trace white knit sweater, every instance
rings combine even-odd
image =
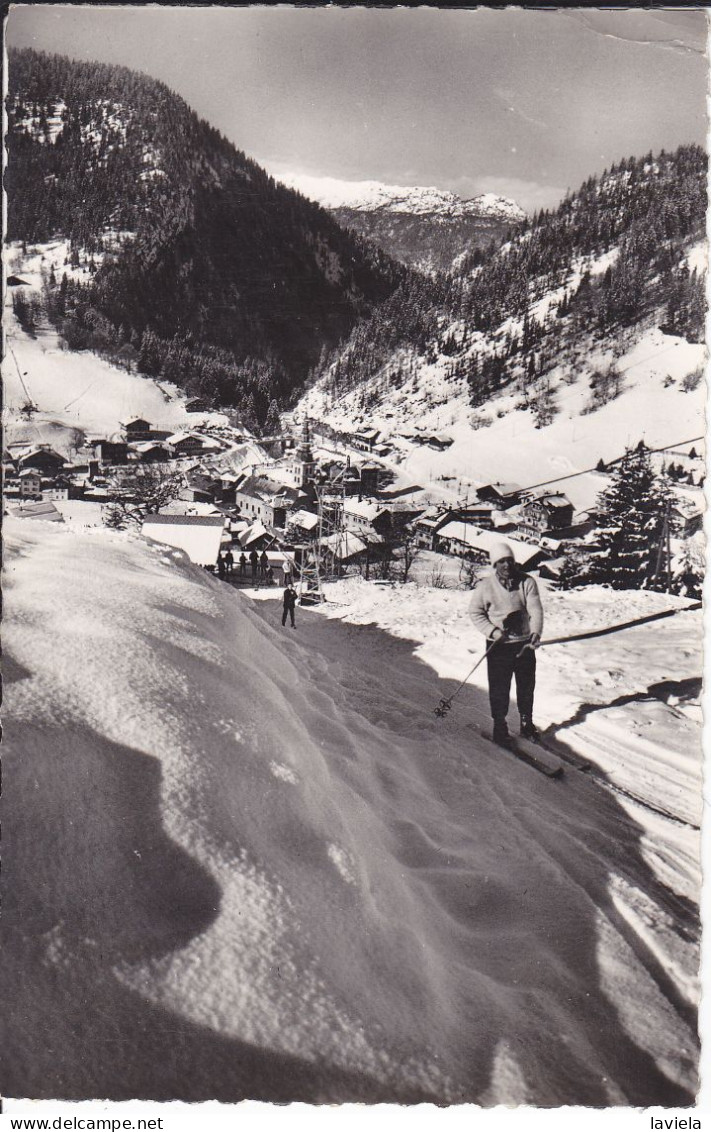
[[[479,581],[474,591],[469,611],[475,626],[485,637],[489,638],[494,628],[505,629],[504,623],[511,614],[515,614],[513,632],[509,629],[508,638],[514,642],[527,640],[533,632],[541,635],[543,627],[543,611],[535,579],[524,574],[520,575],[516,587],[510,590],[500,583],[494,571]]]

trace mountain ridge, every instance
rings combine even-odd
[[[480,194],[473,198],[465,199],[450,191],[431,186],[402,186],[371,180],[351,181],[286,173],[277,177],[280,182],[331,210],[348,209],[363,211],[387,210],[418,215],[439,214],[443,217],[470,216],[484,218],[490,217],[519,222],[527,215],[515,201],[492,193]]]
[[[325,207],[341,226],[367,239],[403,265],[429,275],[451,271],[461,257],[499,243],[526,221],[526,215],[514,201],[488,193],[466,201],[449,191],[430,186],[397,186],[375,181],[349,181],[285,173],[279,175],[280,181]]]
[[[354,233],[345,232],[328,212],[278,183],[160,82],[123,67],[82,62],[25,49],[9,53],[8,130],[8,239],[44,243],[60,234],[69,240],[71,259],[88,264],[86,280],[67,279],[60,294],[49,295],[48,311],[70,346],[116,353],[126,345],[136,351],[138,367],[224,404],[240,404],[257,425],[286,405],[324,349],[330,349],[402,280],[404,269]]]

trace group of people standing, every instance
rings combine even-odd
[[[269,563],[268,554],[263,550],[260,554],[253,548],[248,559],[243,550],[238,560],[239,577],[247,578],[247,566],[249,562],[251,579],[258,582],[262,580],[270,584],[274,582],[274,572]],[[295,629],[295,609],[297,598],[297,594],[290,576],[286,574],[284,581],[282,626],[286,626],[287,618],[290,618],[291,627]],[[235,558],[230,547],[225,551],[220,550],[216,563],[218,576],[221,580],[226,580],[234,576]]]
[[[260,554],[253,548],[248,559],[243,550],[238,558],[238,576],[243,579],[247,578],[247,567],[249,563],[251,579],[255,581],[261,580],[269,582],[274,580],[274,575],[267,554],[264,550]],[[220,551],[216,562],[218,577],[224,580],[234,576],[235,570],[235,558],[232,551],[229,547],[226,552]]]

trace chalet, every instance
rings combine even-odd
[[[492,529],[494,525],[494,513],[497,509],[496,504],[489,502],[481,502],[479,503],[467,504],[463,507],[456,507],[456,515],[464,521],[469,522],[477,526],[487,529]]]
[[[192,471],[187,476],[186,486],[181,491],[180,495],[181,499],[192,502],[214,503],[219,486],[219,480],[201,471]]]
[[[87,483],[82,496],[83,500],[104,503],[108,503],[110,498],[111,493],[107,487],[93,482]]]
[[[423,489],[420,485],[414,484],[394,484],[379,489],[377,492],[377,497],[384,501],[403,501],[408,500],[414,502],[414,496],[421,494]]]
[[[673,494],[670,510],[671,525],[674,532],[681,538],[688,538],[702,529],[704,510],[704,498],[702,492],[693,492],[684,493],[677,490]]]
[[[367,554],[368,544],[362,537],[347,530],[343,530],[332,534],[323,539],[321,545],[332,557],[337,564],[345,564],[356,561]]]
[[[584,520],[570,526],[553,530],[547,530],[536,537],[535,541],[543,548],[555,554],[560,554],[568,547],[582,544],[588,541],[588,537],[595,529],[595,523],[591,520]]]
[[[193,456],[211,451],[215,452],[220,451],[222,446],[212,438],[189,432],[178,432],[169,435],[166,440],[176,458]]]
[[[290,514],[288,520],[288,525],[290,536],[295,537],[311,538],[317,534],[319,526],[319,516],[315,513],[303,510],[297,510]]]
[[[452,513],[448,510],[443,511],[437,508],[433,508],[426,511],[416,518],[413,525],[416,545],[423,549],[434,550],[436,535],[443,526],[452,520]]]
[[[18,455],[17,464],[20,472],[27,468],[32,468],[47,476],[56,475],[64,466],[66,462],[64,457],[47,445],[39,445],[26,450],[23,454]]]
[[[187,400],[185,404],[185,408],[188,413],[199,413],[211,411],[212,406],[205,398],[197,397],[192,397]]]
[[[171,451],[162,442],[149,440],[132,444],[132,447],[141,463],[165,463],[169,461],[171,457]]]
[[[523,502],[521,506],[518,526],[522,533],[528,533],[538,536],[546,532],[557,530],[571,526],[573,518],[573,506],[569,499],[562,493],[546,493]]]
[[[304,496],[297,488],[277,482],[266,476],[245,474],[235,483],[235,503],[243,516],[252,520],[257,519],[270,526],[282,528],[286,525],[287,514]]]
[[[344,495],[347,497],[361,496],[362,492],[362,487],[360,475],[358,469],[354,466],[350,465],[343,469],[340,479],[340,483],[342,486]]]
[[[75,484],[71,477],[65,475],[56,477],[53,481],[43,482],[42,491],[42,499],[45,501],[58,501],[83,498],[84,494],[84,488]]]
[[[441,432],[426,433],[422,437],[423,442],[432,448],[439,451],[443,451],[450,447],[453,443],[453,438],[448,434]]]
[[[509,483],[493,483],[477,489],[478,498],[485,502],[492,502],[500,509],[504,510],[518,503],[521,495],[522,490],[518,485]]]
[[[244,530],[238,533],[238,541],[241,549],[247,551],[264,549],[269,546],[273,545],[275,541],[274,537],[269,531],[261,520],[256,520]]]
[[[101,466],[114,466],[125,465],[128,460],[128,445],[126,441],[112,441],[101,439],[96,442],[93,446],[93,454]]]
[[[390,532],[392,525],[392,518],[389,510],[378,503],[351,499],[345,499],[343,506],[344,525],[346,529],[366,537],[375,534],[382,536]]]
[[[539,571],[540,577],[555,582],[559,582],[563,568],[565,564],[566,560],[565,556],[561,556],[544,561],[540,564]]]
[[[142,418],[133,418],[128,421],[121,424],[125,434],[127,442],[146,441],[151,439],[152,432],[150,423]]]
[[[184,551],[194,564],[215,568],[225,528],[225,518],[220,516],[168,515],[147,515],[142,522],[142,534],[146,537]]]
[[[379,434],[378,429],[364,429],[353,433],[350,438],[352,446],[362,451],[373,452],[378,440]]]
[[[32,502],[28,501],[12,509],[12,514],[18,518],[39,520],[53,522],[64,522],[63,517],[51,501]]]
[[[27,467],[19,473],[20,496],[23,500],[28,499],[39,499],[41,496],[42,484],[42,475],[34,468]]]
[[[500,537],[496,532],[482,530],[458,520],[451,520],[437,531],[435,549],[444,553],[462,556],[476,562],[489,563],[489,551],[492,545],[500,542]],[[524,569],[531,568],[546,557],[546,552],[537,547],[509,538],[507,541],[512,550],[515,562]]]

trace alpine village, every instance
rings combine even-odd
[[[105,724],[98,699],[89,722],[108,749],[162,751],[157,735],[183,686],[201,727],[183,712],[165,751],[190,749],[191,771],[178,770],[178,753],[162,760],[162,823],[188,862],[172,865],[164,896],[195,885],[190,924],[121,953],[126,920],[107,943],[60,910],[38,916],[37,995],[57,1019],[51,1071],[35,1076],[21,1060],[9,1076],[16,1095],[361,1100],[560,1104],[691,1104],[696,1089],[700,782],[700,603],[703,575],[707,155],[698,145],[628,155],[569,191],[558,207],[526,214],[515,201],[490,193],[466,201],[444,190],[375,184],[314,200],[266,172],[161,83],[124,67],[20,49],[9,54],[3,492],[7,536],[8,640],[19,697],[56,678],[63,650],[83,697],[113,678],[147,697]],[[526,1034],[537,1011],[553,1011],[547,1041],[570,1025],[570,1048],[547,1054],[538,1040],[494,1040],[522,989],[489,990],[499,968],[479,936],[467,945],[478,975],[450,1000],[475,1004],[460,1027],[433,993],[427,1038],[401,1003],[429,1002],[427,966],[400,940],[413,989],[400,991],[388,913],[363,910],[387,892],[403,923],[420,884],[437,885],[433,846],[456,834],[430,810],[438,791],[413,786],[412,758],[425,780],[436,764],[451,808],[471,789],[479,817],[466,828],[489,863],[466,885],[479,933],[520,908],[492,857],[498,809],[523,807],[551,858],[578,937],[605,873],[613,895],[596,901],[599,985],[615,1006],[570,1006],[583,989],[540,983],[517,1023]],[[536,580],[546,614],[536,711],[541,743],[520,761],[476,736],[476,702],[487,722],[485,650],[467,615],[472,595],[503,542],[518,569]],[[64,1023],[66,1004],[104,996],[118,1033],[135,1008],[172,1013],[183,1027],[168,1058],[150,1025],[130,1025],[135,1057],[115,1038],[121,1071]],[[307,830],[324,901],[343,917],[342,959],[332,959],[317,903],[311,907],[287,824]],[[440,913],[412,923],[454,980],[464,915],[453,869],[436,897],[460,922],[440,945]],[[234,1040],[306,1060],[306,1075],[277,1077],[229,1052]],[[382,950],[379,980],[360,1005],[382,1037],[358,1029],[350,969]],[[244,753],[239,789],[226,791],[231,769],[199,771],[229,747]],[[399,816],[392,876],[389,842],[363,802]],[[286,943],[282,968],[265,940],[298,940],[288,925],[298,905],[310,942]],[[52,659],[29,647],[40,608],[53,630]],[[486,1027],[493,1060],[472,1061],[473,1018]],[[214,843],[197,830],[215,774]],[[299,1028],[301,992],[330,1025]],[[52,731],[60,718],[35,690],[32,711]],[[534,869],[522,850],[513,867],[524,893]],[[329,744],[348,765],[321,782]],[[199,1025],[226,1045],[199,1047],[187,1031]],[[295,1020],[274,1037],[275,1001]],[[146,658],[148,648],[164,649],[166,680]],[[259,877],[262,860],[271,896],[249,896]],[[281,592],[292,585],[297,599],[289,626]],[[565,945],[540,931],[565,971]],[[112,988],[99,976],[100,954],[110,955]],[[621,963],[632,973],[626,990],[612,977]],[[204,793],[180,809],[192,778]],[[238,810],[241,793],[253,791],[251,817]],[[546,836],[572,805],[565,834]],[[429,1056],[438,1031],[449,1060]],[[539,907],[558,917],[542,884]],[[222,649],[235,685],[226,691]]]

